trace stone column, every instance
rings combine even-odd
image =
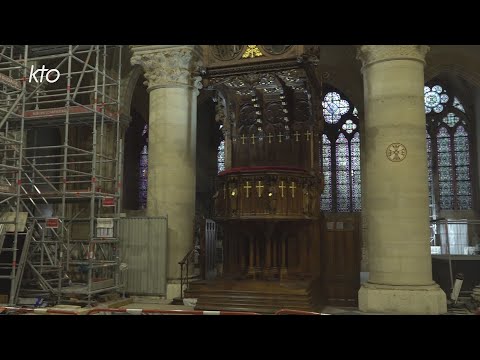
[[[426,143],[425,132],[426,121],[424,109],[424,59],[429,47],[421,45],[365,45],[359,47],[358,57],[362,60],[363,68],[365,107],[365,151],[364,184],[363,201],[365,205],[363,215],[366,219],[370,277],[367,283],[363,284],[359,292],[359,307],[361,311],[370,312],[424,314],[441,314],[447,311],[445,293],[433,282],[429,238],[429,222]]]
[[[180,268],[178,263],[193,246],[193,231],[195,210],[196,140],[197,99],[200,77],[193,75],[198,69],[201,57],[200,46],[172,46],[168,45],[140,46],[135,45],[131,47],[133,54],[131,60],[132,65],[140,65],[144,70],[148,84],[149,100],[149,139],[147,216],[168,215],[167,298],[172,298],[180,295]]]

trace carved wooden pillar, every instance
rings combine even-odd
[[[255,241],[255,268],[257,273],[261,274],[262,270],[261,268],[260,257],[260,240],[257,236],[257,238]]]
[[[228,255],[229,253],[230,240],[230,236],[225,236],[223,247],[224,265],[224,274],[228,276],[230,268],[230,264]],[[230,231],[225,231],[225,235],[230,235]]]
[[[273,238],[273,243],[272,262],[272,266],[271,271],[272,275],[277,275],[278,271],[278,240],[276,237],[274,240]]]
[[[242,238],[240,242],[239,240],[240,264],[240,273],[243,275],[246,269],[246,257],[248,250],[248,242],[245,242]]]
[[[286,246],[287,238],[285,235],[281,240],[281,262],[280,279],[284,279],[287,275],[286,253]]]
[[[253,236],[250,236],[249,239],[249,261],[248,276],[253,276],[254,279],[255,277],[254,258],[255,254],[254,249],[254,240]]]
[[[265,255],[265,267],[264,272],[266,276],[269,276],[271,274],[272,258],[272,254],[271,249],[272,245],[271,236],[269,236],[266,238],[265,245],[265,250],[266,248]]]

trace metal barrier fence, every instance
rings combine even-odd
[[[133,217],[131,218],[122,218],[119,222],[119,237],[122,250],[124,269],[123,274],[124,288],[127,293],[141,295],[161,296],[166,294],[167,251],[168,223],[167,217]]]
[[[431,255],[480,255],[480,220],[468,220],[438,219],[431,222]]]

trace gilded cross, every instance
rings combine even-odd
[[[284,189],[287,187],[285,186],[283,181],[281,181],[281,185],[279,187],[281,190],[281,196],[283,199],[284,195]]]
[[[311,133],[307,130],[306,134],[305,132],[306,138],[306,140],[309,141],[310,139],[310,137]]]
[[[264,186],[261,183],[261,181],[258,181],[258,185],[256,186],[258,193],[258,197],[261,197]]]
[[[245,140],[248,138],[243,134],[241,138],[242,140],[242,144],[245,144]]]
[[[295,138],[296,138],[296,142],[300,141],[298,139],[298,138],[300,135],[297,130],[294,134]]]
[[[249,198],[249,189],[253,188],[252,187],[251,184],[250,186],[248,181],[247,181],[245,186],[244,187],[246,190],[246,198]]]
[[[280,133],[277,135],[279,138],[279,143],[281,143],[282,142],[281,137],[282,139],[283,135],[284,134]]]
[[[273,136],[270,132],[267,137],[269,141],[269,143],[271,143],[271,139],[275,136],[274,135]]]
[[[295,190],[296,189],[295,182],[292,182],[290,187],[289,187],[292,191],[292,198],[294,198]]]
[[[255,134],[252,134],[251,138],[252,140],[252,144],[255,144]]]

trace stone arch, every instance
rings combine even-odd
[[[425,70],[425,82],[427,82],[443,73],[449,73],[462,78],[472,85],[480,88],[480,73],[471,70],[461,65],[448,63],[449,64],[439,64],[431,66],[427,66]]]
[[[123,82],[121,93],[121,100],[122,108],[121,112],[125,114],[129,115],[131,110],[131,105],[134,91],[136,87],[138,80],[144,73],[143,69],[138,65],[134,65],[125,78]]]

